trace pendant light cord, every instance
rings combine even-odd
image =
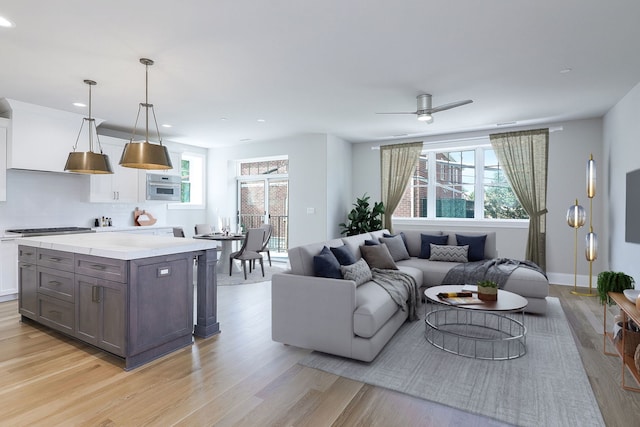
[[[151,59],[141,58],[139,61],[145,65],[145,102],[139,104],[138,112],[136,118],[134,125],[133,132],[131,139],[131,143],[134,140],[139,119],[140,112],[142,107],[145,107],[145,141],[149,143],[149,109],[151,109],[159,143],[162,146],[162,138],[160,134],[157,120],[155,112],[154,106],[148,102],[149,97],[148,80],[148,72],[149,66],[155,64]]]

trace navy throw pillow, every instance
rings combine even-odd
[[[475,261],[480,261],[485,259],[484,249],[487,235],[483,235],[469,236],[456,234],[456,237],[458,246],[469,245],[468,254],[468,259],[470,262]]]
[[[355,264],[356,260],[355,256],[354,256],[346,245],[336,247],[331,247],[330,249],[338,261],[341,266],[345,266]]]
[[[319,277],[341,279],[343,278],[338,260],[328,247],[325,246],[320,253],[313,258],[314,268],[314,276]]]
[[[367,246],[373,246],[378,245],[381,243],[377,240],[368,239],[364,241],[364,244]]]
[[[447,245],[448,235],[436,235],[422,234],[421,232],[421,249],[420,253],[419,258],[426,259],[430,259],[431,253],[430,244],[439,245]]]

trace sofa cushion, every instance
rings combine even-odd
[[[339,262],[335,256],[327,246],[324,247],[319,254],[313,257],[314,269],[314,276],[321,277],[343,279]]]
[[[354,334],[364,338],[369,338],[375,335],[378,330],[400,309],[392,300],[387,292],[380,286],[370,281],[356,288],[356,308],[353,314],[353,320]],[[407,294],[404,298],[408,298]]]
[[[469,247],[468,245],[460,246],[444,245],[440,245],[430,244],[431,248],[431,255],[429,259],[432,261],[459,262],[467,262],[468,260],[467,254]]]
[[[362,257],[360,250],[360,246],[364,245],[366,240],[373,239],[369,233],[364,234],[356,235],[344,237],[342,239],[343,244],[348,247],[357,259]]]
[[[448,235],[441,235],[421,234],[421,247],[419,257],[425,259],[429,259],[431,255],[431,251],[430,244],[442,245],[446,245],[448,240]]]
[[[359,286],[366,282],[370,281],[372,277],[371,269],[365,260],[361,258],[361,259],[350,265],[343,265],[339,267],[341,271],[343,279],[348,280],[353,280],[357,286]]]
[[[370,268],[389,269],[398,269],[385,243],[373,246],[362,245],[360,249],[362,256],[370,267]]]
[[[457,245],[462,246],[467,245],[469,246],[468,255],[468,261],[480,261],[485,259],[485,253],[484,249],[487,236],[485,235],[481,235],[473,236],[456,234]]]
[[[426,260],[413,257],[408,260],[399,261],[397,265],[400,270],[404,271],[405,268],[414,268],[422,271],[422,282],[417,282],[423,287],[429,287],[444,284],[443,281],[450,269],[459,264],[460,263],[434,261]]]
[[[346,245],[335,247],[331,247],[330,249],[337,259],[340,265],[350,265],[355,263],[356,261],[355,255],[351,251]]]
[[[398,235],[391,237],[382,237],[379,239],[381,243],[385,243],[394,261],[404,260],[409,258],[409,255],[405,245],[404,241],[400,235]]]
[[[408,252],[409,249],[408,248],[407,238],[404,232],[400,232],[396,234],[395,235],[387,233],[384,233],[382,237],[388,238],[391,237],[400,236]]]

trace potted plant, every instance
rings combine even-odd
[[[341,234],[345,234],[348,236],[356,235],[368,232],[382,229],[382,216],[385,210],[382,202],[375,202],[371,209],[369,202],[370,197],[365,194],[361,198],[357,198],[356,203],[353,204],[354,208],[350,212],[347,217],[348,221],[347,223],[340,223],[339,225],[342,229]]]
[[[485,301],[497,301],[498,293],[498,285],[496,282],[488,280],[484,280],[477,283],[478,299]]]
[[[604,271],[599,273],[597,279],[597,287],[599,299],[601,304],[605,304],[612,305],[612,301],[608,297],[607,292],[614,292],[621,293],[626,289],[630,289],[634,288],[634,279],[622,272]]]

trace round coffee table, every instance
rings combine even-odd
[[[471,358],[491,360],[508,360],[523,356],[526,352],[526,328],[524,324],[524,310],[528,302],[521,296],[508,291],[498,290],[498,301],[488,301],[477,304],[462,305],[452,304],[439,298],[437,294],[463,291],[463,285],[444,285],[427,288],[424,292],[428,304],[425,319],[425,337],[429,343],[447,352]]]

